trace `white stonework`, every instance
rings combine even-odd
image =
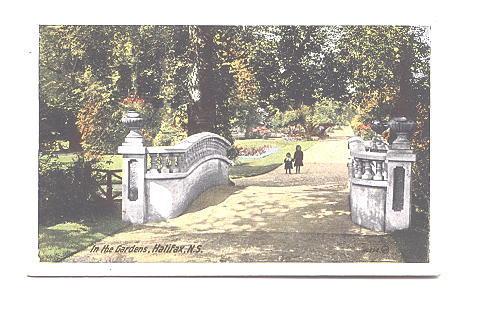
[[[388,187],[386,201],[386,224],[385,228],[387,232],[392,232],[396,230],[406,229],[410,226],[411,218],[411,183],[412,163],[416,161],[416,155],[412,153],[407,153],[395,150],[391,150],[387,153],[388,171]],[[395,184],[395,178],[394,174],[397,167],[403,168],[404,172],[404,179],[403,183],[404,188],[403,193],[403,205],[401,210],[395,210],[393,205]]]
[[[158,178],[151,178],[146,180],[147,221],[155,221],[177,217],[184,212],[199,195],[211,187],[221,185],[229,185],[228,170],[231,162],[223,158],[210,158],[198,166],[185,176],[176,178],[171,178],[167,176],[158,176]]]
[[[386,187],[373,186],[353,184],[351,190],[352,190],[351,199],[351,214],[353,222],[363,227],[378,231],[385,231],[385,209]]]
[[[146,167],[146,159],[145,154],[123,154],[122,195],[122,220],[131,223],[142,223],[145,217],[145,212],[146,208],[144,196],[145,196],[144,174],[144,170]],[[128,186],[131,179],[130,177],[129,165],[136,161],[136,178],[133,179],[136,183],[137,195],[136,199],[130,199]]]
[[[212,133],[206,132],[193,135],[175,146],[149,147],[144,147],[142,137],[138,132],[141,119],[137,114],[130,111],[123,121],[131,130],[122,146],[118,147],[118,153],[123,154],[122,204],[122,219],[127,222],[134,223],[143,223],[149,221],[158,221],[176,217],[183,213],[198,196],[211,187],[218,185],[229,185],[229,167],[232,163],[226,156],[230,143],[222,137]]]
[[[410,148],[410,144],[407,138],[408,132],[415,125],[403,118],[399,118],[392,125],[398,128],[399,140],[394,143],[387,152],[370,152],[365,150],[367,145],[360,137],[353,137],[348,140],[348,147],[350,151],[350,158],[348,164],[348,168],[350,192],[350,201],[351,217],[353,222],[363,227],[378,231],[391,232],[408,228],[411,223],[411,183],[412,165],[416,160],[416,156]]]

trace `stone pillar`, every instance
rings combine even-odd
[[[398,137],[391,144],[390,149],[387,153],[387,171],[388,181],[386,201],[385,232],[392,232],[396,230],[406,229],[410,226],[411,218],[411,189],[412,165],[416,160],[416,156],[413,152],[410,146],[409,135],[415,128],[415,123],[407,120],[404,116],[399,118],[394,118],[390,123],[390,127]]]
[[[143,223],[145,219],[146,208],[145,195],[146,150],[143,144],[143,138],[139,131],[142,123],[142,119],[138,113],[130,110],[123,118],[122,121],[130,130],[122,145],[118,147],[118,153],[123,155],[122,195],[122,220],[131,223]]]

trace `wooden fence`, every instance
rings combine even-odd
[[[93,172],[98,173],[100,178],[97,182],[100,193],[100,197],[104,199],[109,202],[112,202],[116,200],[120,200],[122,192],[122,169],[109,170],[101,169],[93,169]]]

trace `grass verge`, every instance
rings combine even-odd
[[[129,225],[121,220],[121,216],[120,206],[116,206],[115,210],[99,215],[94,214],[88,217],[81,219],[71,219],[55,225],[39,225],[39,233],[38,237],[39,243],[39,257],[41,262],[58,262],[73,254],[86,248],[104,238],[118,232]]]

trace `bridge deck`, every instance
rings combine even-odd
[[[68,260],[88,262],[101,261],[178,262],[338,262],[377,261],[401,262],[402,257],[393,238],[389,235],[375,232],[361,228],[351,222],[348,209],[347,164],[347,137],[352,134],[348,127],[332,135],[329,139],[319,142],[304,153],[304,164],[301,174],[286,175],[282,166],[264,175],[235,180],[236,185],[228,187],[215,187],[201,195],[183,216],[165,222],[140,225],[105,239],[98,245],[145,245],[151,248],[156,244],[202,244],[202,252],[195,254],[177,254],[159,253],[151,254],[129,253],[95,254],[86,250],[73,256]]]

